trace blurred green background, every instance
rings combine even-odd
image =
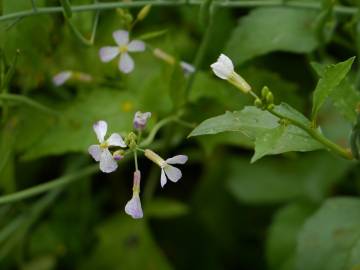
[[[342,61],[359,53],[360,43],[358,6],[356,1],[286,1],[291,7],[270,0],[266,1],[243,1],[244,7],[212,7],[208,22],[207,4],[154,6],[145,20],[138,23],[131,34],[134,39],[154,31],[167,30],[162,35],[146,40],[149,50],[134,55],[135,69],[130,75],[119,73],[116,60],[104,65],[97,56],[100,47],[114,44],[111,32],[126,27],[122,11],[111,9],[101,11],[94,45],[85,47],[73,33],[61,12],[39,15],[12,20],[0,21],[0,47],[8,64],[4,69],[8,72],[18,49],[17,63],[8,88],[9,93],[33,100],[51,109],[37,108],[21,101],[0,100],[2,108],[0,142],[0,195],[6,195],[67,175],[86,173],[74,182],[27,199],[0,205],[0,269],[42,270],[59,269],[137,269],[230,269],[315,270],[360,269],[360,199],[360,171],[357,163],[343,160],[325,151],[295,153],[266,157],[251,165],[253,142],[243,135],[234,132],[186,139],[191,130],[174,122],[161,129],[152,147],[165,158],[181,153],[189,156],[188,164],[182,166],[183,178],[177,183],[168,183],[163,190],[160,186],[160,169],[141,156],[139,162],[142,173],[142,199],[145,219],[134,220],[124,213],[124,206],[131,197],[132,176],[134,165],[131,157],[122,160],[117,171],[107,175],[92,168],[96,165],[87,153],[88,146],[97,142],[91,126],[96,120],[107,120],[111,132],[130,132],[133,116],[137,110],[153,112],[148,131],[160,120],[181,110],[186,121],[197,124],[210,117],[251,105],[251,100],[228,84],[213,76],[209,67],[223,51],[233,59],[237,70],[258,92],[264,84],[274,92],[276,102],[285,101],[306,115],[311,112],[311,92],[315,88],[318,78],[310,62],[331,63]],[[337,110],[336,101],[321,110],[319,123],[327,137],[347,147],[351,125],[346,117],[349,113]],[[165,63],[153,55],[152,48],[160,48],[178,59],[191,63],[198,59],[196,76],[184,77],[177,67]],[[74,81],[56,88],[52,83],[52,76],[64,70],[82,71],[94,77],[91,83]],[[90,38],[95,12],[74,12],[71,21],[86,38]],[[30,0],[0,0],[3,15],[33,8]],[[346,86],[354,89],[352,101],[358,100],[358,65],[356,61]],[[59,5],[57,0],[35,0],[37,8]],[[71,6],[93,4],[92,0],[70,0]],[[189,80],[193,80],[187,98],[184,93]],[[140,7],[129,9],[135,18]]]

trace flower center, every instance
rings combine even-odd
[[[104,142],[100,144],[100,148],[105,149],[109,147],[107,146],[109,146],[107,142]]]
[[[119,46],[119,52],[122,53],[126,53],[128,50],[128,46],[126,45],[123,45]]]

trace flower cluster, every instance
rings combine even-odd
[[[123,159],[124,156],[130,153],[133,153],[135,158],[135,170],[133,178],[133,192],[131,200],[128,201],[125,207],[125,212],[135,219],[142,218],[143,214],[140,197],[140,184],[141,174],[137,164],[137,151],[143,152],[145,156],[156,164],[161,168],[161,176],[160,181],[161,187],[164,187],[168,179],[173,182],[177,182],[182,176],[181,170],[171,165],[174,164],[184,164],[189,158],[185,155],[178,155],[164,160],[156,153],[149,149],[142,150],[139,146],[139,137],[133,132],[131,132],[123,139],[119,133],[113,133],[106,139],[106,134],[109,127],[105,121],[101,120],[92,125],[99,143],[92,145],[88,148],[88,151],[95,161],[99,162],[100,170],[105,173],[109,173],[113,172],[117,169],[119,160]],[[139,111],[135,113],[133,121],[133,128],[140,134],[146,127],[147,123],[151,116],[150,112],[143,113]]]

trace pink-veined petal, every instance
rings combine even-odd
[[[101,153],[101,149],[99,145],[91,145],[88,149],[89,154],[93,157],[95,161],[99,161],[100,159]]]
[[[129,42],[129,32],[124,30],[118,30],[114,32],[113,33],[113,37],[116,43],[120,46],[127,45]]]
[[[100,159],[100,169],[101,171],[106,173],[110,173],[116,170],[118,166],[117,162],[114,159],[112,155],[108,149],[104,149],[101,154]]]
[[[140,198],[138,194],[134,194],[131,200],[128,201],[125,207],[125,212],[133,218],[136,219],[142,218],[143,216],[143,212]]]
[[[171,164],[183,164],[187,162],[188,158],[186,155],[178,155],[176,156],[175,156],[166,160],[166,163]]]
[[[170,165],[166,165],[163,169],[164,170],[167,177],[167,178],[173,182],[177,182],[182,176],[181,170],[175,167]]]
[[[67,80],[69,80],[72,75],[72,72],[70,71],[64,71],[62,72],[61,72],[57,74],[53,77],[53,84],[56,86],[60,86],[64,84]]]
[[[105,121],[101,120],[97,122],[93,125],[94,132],[95,132],[99,142],[102,143],[104,142],[104,138],[106,134],[107,130],[107,123]]]
[[[128,51],[131,52],[140,52],[145,50],[145,43],[139,40],[135,40],[131,41],[128,45]]]
[[[120,58],[119,65],[119,70],[123,72],[124,73],[130,73],[134,68],[134,62],[133,60],[128,53],[122,53]]]
[[[111,146],[115,146],[124,147],[125,149],[126,145],[124,141],[121,136],[117,133],[113,133],[107,140],[108,145]]]
[[[167,178],[163,169],[161,171],[161,180],[160,178],[161,187],[165,187],[164,186],[167,182]]]
[[[102,62],[108,62],[112,60],[119,54],[119,50],[118,47],[107,46],[105,47],[100,48],[99,55]]]

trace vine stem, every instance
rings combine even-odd
[[[0,205],[3,204],[10,203],[31,197],[50,190],[61,187],[81,178],[92,174],[98,171],[98,164],[89,166],[81,170],[58,178],[53,180],[21,191],[6,195],[0,197]]]
[[[192,5],[201,5],[204,0],[188,0],[168,1],[162,0],[148,1],[144,1],[125,2],[110,2],[98,3],[83,5],[75,5],[71,7],[71,12],[99,11],[120,8],[128,8],[141,7],[150,3],[153,6],[169,6]],[[269,7],[284,6],[298,8],[317,10],[321,10],[321,3],[311,3],[300,1],[293,1],[285,2],[282,0],[256,0],[240,1],[232,1],[214,2],[213,5],[215,6],[227,8],[237,8],[235,7],[248,8],[259,7],[264,6]],[[0,21],[5,21],[42,14],[61,13],[64,9],[60,6],[53,6],[49,7],[37,7],[35,10],[31,9],[7,14],[0,16]],[[351,15],[357,13],[357,7],[350,7],[339,5],[335,5],[333,10],[337,13]]]

